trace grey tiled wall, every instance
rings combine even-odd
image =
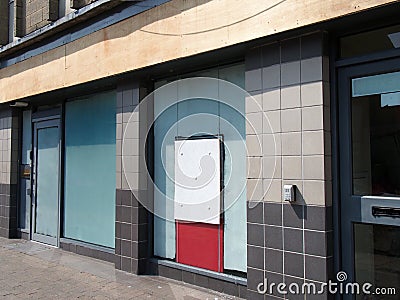
[[[256,293],[257,286],[265,277],[271,282],[290,284],[292,282],[325,282],[332,274],[331,157],[330,132],[329,68],[326,50],[326,36],[321,31],[249,50],[246,56],[246,88],[253,98],[246,99],[248,166],[247,184],[248,202],[248,297],[256,299],[271,298]],[[296,184],[296,202],[292,204],[282,201],[282,191],[285,184]],[[290,299],[305,299],[304,295],[290,295]],[[322,299],[328,296],[318,295]],[[274,296],[285,297],[277,294]]]
[[[18,115],[10,109],[6,109],[4,110],[0,110],[0,236],[5,237],[16,237],[17,233],[17,179],[18,171],[17,167],[18,147]]]
[[[138,108],[139,100],[145,94],[145,90],[132,81],[120,82],[117,91],[117,136],[116,146],[117,150],[116,163],[116,238],[115,242],[116,268],[129,272],[140,274],[145,272],[148,255],[148,212],[138,200],[139,192],[142,197],[146,197],[146,185],[141,172],[143,168],[138,168],[144,160],[144,152],[141,146],[143,138],[139,124],[146,124],[146,113],[140,114],[139,110],[135,111]],[[123,161],[122,157],[123,152],[125,157]]]

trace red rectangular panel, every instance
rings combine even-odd
[[[199,223],[176,221],[177,262],[188,265],[223,273],[223,224],[213,224]]]

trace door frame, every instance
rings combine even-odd
[[[61,116],[58,110],[51,110],[49,111],[44,111],[36,114],[32,114],[32,137],[33,135],[32,144],[33,151],[32,160],[32,172],[31,189],[32,193],[31,208],[31,240],[54,246],[59,247],[61,228],[61,175],[62,177],[61,168],[61,140],[62,135],[61,126]],[[56,237],[51,237],[35,233],[36,217],[37,189],[36,185],[37,181],[37,141],[37,133],[38,129],[48,128],[49,127],[58,127],[59,136],[58,147],[58,188],[57,211],[57,224]]]
[[[352,120],[351,111],[351,79],[353,78],[370,76],[378,74],[400,71],[400,56],[377,61],[373,61],[355,65],[339,67],[337,70],[337,92],[338,114],[337,125],[338,135],[339,173],[339,195],[340,199],[339,204],[339,216],[340,236],[339,241],[340,245],[341,269],[347,273],[349,281],[355,282],[354,249],[354,239],[353,224],[358,223],[383,224],[376,221],[363,217],[362,209],[365,211],[366,200],[371,200],[375,203],[391,201],[393,203],[390,198],[376,197],[365,197],[352,195],[352,128],[351,124]],[[352,295],[343,295],[345,299],[351,299]]]

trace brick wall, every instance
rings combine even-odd
[[[28,0],[23,2],[24,4],[22,9],[24,17],[26,16],[24,24],[22,24],[22,35],[30,33],[50,23],[58,18],[58,0]]]

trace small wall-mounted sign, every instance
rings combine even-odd
[[[284,185],[284,193],[283,198],[284,196],[284,201],[293,202],[297,201],[296,200],[295,195],[295,190],[296,186],[294,185]]]
[[[21,165],[21,177],[25,179],[30,179],[31,171],[31,166],[28,164],[25,164]]]

